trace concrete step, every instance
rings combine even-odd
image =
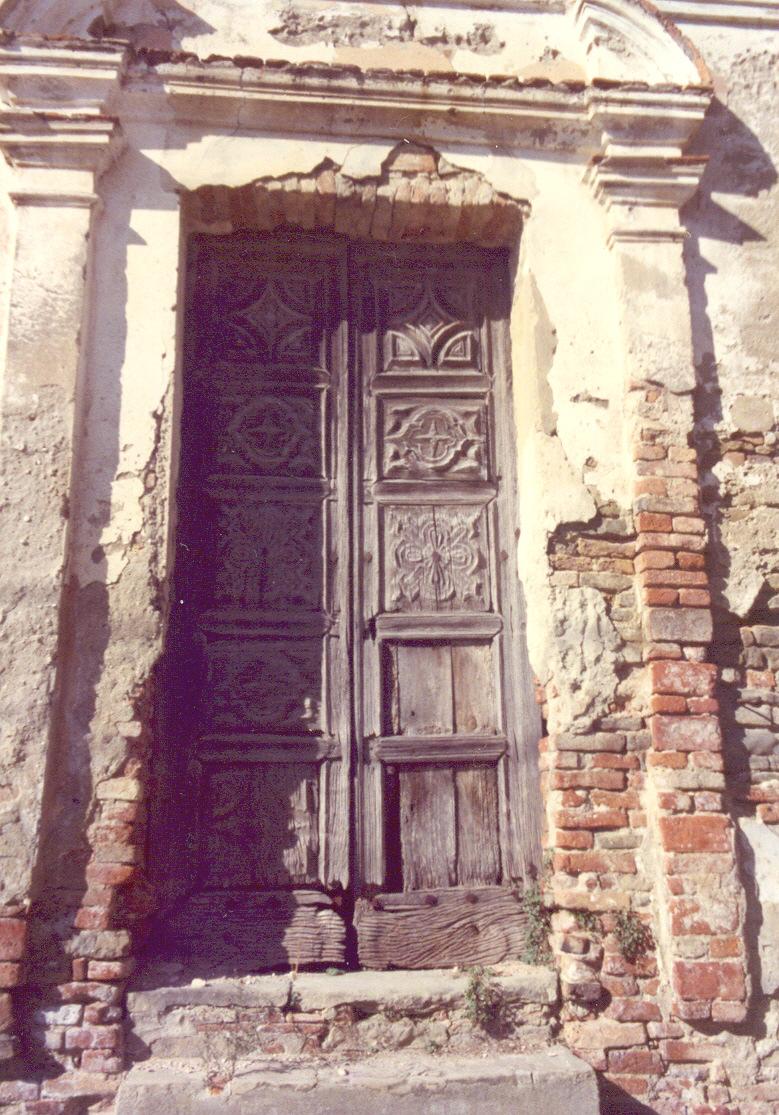
[[[421,1115],[573,1115],[599,1115],[597,1080],[591,1068],[564,1048],[555,1046],[532,1053],[463,1057],[404,1052],[385,1053],[341,1064],[313,1059],[246,1057],[235,1062],[229,1077],[217,1080],[206,1072],[201,1061],[154,1059],[134,1067],[123,1081],[117,1096],[116,1115],[287,1115]]]

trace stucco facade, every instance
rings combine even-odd
[[[602,1075],[605,1110],[630,1110],[631,1099],[659,1112],[768,1114],[779,1106],[779,477],[777,473],[777,70],[779,9],[768,3],[616,0],[403,6],[386,3],[111,2],[7,0],[0,8],[2,234],[2,636],[0,782],[0,1055],[7,1065],[0,1100],[23,1112],[107,1110],[133,1056],[124,1052],[125,995],[157,904],[145,808],[160,747],[156,709],[170,604],[181,430],[184,263],[189,237],[289,227],[374,243],[467,243],[508,249],[512,276],[510,325],[519,529],[513,554],[526,608],[526,644],[539,699],[537,792],[545,857],[539,862],[559,986],[551,1032]],[[629,910],[652,932],[653,948],[629,961],[613,930]]]

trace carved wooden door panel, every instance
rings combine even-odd
[[[362,644],[359,720],[363,742],[357,757],[358,870],[363,892],[356,913],[359,959],[365,967],[432,967],[495,961],[521,955],[524,929],[516,888],[527,877],[537,854],[537,783],[531,760],[539,728],[524,645],[518,586],[509,555],[514,551],[511,422],[505,335],[508,286],[506,263],[501,253],[425,248],[357,253],[355,312],[363,405],[362,454],[354,486],[362,494],[362,553],[356,555],[355,579],[360,595],[355,645]]]
[[[174,610],[178,687],[171,741],[168,840],[178,844],[169,873],[167,931],[188,953],[248,969],[294,964],[340,964],[345,958],[345,924],[336,907],[348,881],[350,724],[348,628],[348,524],[346,442],[344,250],[339,244],[290,243],[239,235],[193,238],[190,249]]]
[[[174,605],[169,632],[169,726],[157,773],[157,846],[168,847],[161,875],[164,931],[173,951],[240,971],[298,964],[426,967],[496,961],[521,954],[524,930],[516,892],[537,856],[537,781],[530,759],[538,739],[538,722],[524,649],[519,591],[509,555],[514,551],[511,408],[505,341],[506,264],[502,254],[462,249],[354,248],[336,239],[238,234],[190,241]],[[356,952],[346,925],[355,909]]]

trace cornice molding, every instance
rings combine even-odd
[[[119,148],[119,120],[182,125],[202,134],[226,130],[248,134],[322,135],[395,141],[422,136],[427,144],[464,143],[504,151],[530,151],[541,156],[572,158],[586,165],[599,159],[600,177],[627,160],[650,160],[646,165],[674,167],[704,116],[711,94],[708,86],[631,82],[556,83],[510,77],[359,70],[355,67],[224,58],[207,61],[180,55],[134,54],[118,44],[93,45],[16,40],[0,45],[0,144],[9,163],[40,186],[45,169],[58,169],[72,184],[80,174],[81,184],[64,192],[86,194]]]
[[[651,142],[652,149],[678,155],[694,133],[710,100],[709,88],[621,82],[561,83],[501,77],[359,70],[355,67],[247,61],[239,65],[229,60],[202,62],[193,59],[150,61],[140,58],[128,68],[120,112],[122,119],[154,119],[208,128],[285,133],[318,133],[338,137],[361,135],[394,140],[423,135],[426,142],[462,141],[506,150],[521,149],[578,156],[586,161],[603,152],[619,130],[638,129],[639,142]]]

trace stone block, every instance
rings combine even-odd
[[[745,982],[743,966],[737,961],[692,961],[676,960],[672,967],[672,980],[675,991],[683,999],[697,1001],[710,1001],[718,999],[742,1001],[745,995]]]
[[[711,751],[719,750],[722,742],[718,718],[711,716],[684,716],[654,715],[651,720],[652,743],[657,750],[667,750],[683,752],[704,750]]]
[[[742,866],[756,890],[760,909],[760,917],[757,926],[757,946],[760,986],[764,995],[775,995],[779,990],[779,834],[770,827],[750,818],[742,818],[738,821],[740,858]]]
[[[677,642],[684,644],[708,644],[712,637],[712,616],[706,608],[680,608],[648,608],[645,614],[647,634],[652,641]]]
[[[418,1052],[383,1053],[350,1063],[347,1068],[324,1064],[304,1066],[278,1063],[271,1069],[255,1062],[238,1063],[229,1091],[218,1094],[208,1088],[204,1070],[148,1065],[136,1065],[123,1081],[117,1096],[116,1115],[136,1115],[140,1112],[174,1111],[181,1115],[283,1115],[341,1115],[346,1109],[365,1115],[420,1115],[466,1115],[477,1110],[483,1115],[508,1115],[515,1112],[544,1110],[544,1115],[599,1115],[598,1087],[593,1069],[562,1047],[556,1047],[539,1053],[472,1058],[454,1056],[436,1057]]]
[[[686,815],[682,816],[660,817],[659,824],[663,846],[666,851],[679,852],[727,852],[730,847],[730,822],[728,817],[721,815]]]
[[[779,751],[779,733],[774,733],[770,728],[747,728],[740,735],[745,748],[752,756],[763,756],[772,755],[775,751]]]
[[[24,953],[26,930],[26,923],[23,919],[13,918],[0,918],[0,961],[6,962],[20,961]]]
[[[137,801],[142,799],[144,795],[143,785],[139,780],[131,778],[114,778],[99,783],[96,789],[96,795],[99,800]]]
[[[68,952],[72,955],[98,960],[114,960],[128,956],[131,950],[132,943],[130,933],[124,930],[86,930],[76,934],[68,944]]]
[[[736,397],[731,408],[731,420],[736,429],[747,433],[766,432],[772,429],[774,422],[773,400],[769,398],[747,395]]]
[[[644,1044],[646,1039],[644,1024],[637,1022],[622,1022],[611,1018],[601,1017],[596,1019],[580,1022],[575,1022],[565,1025],[564,1030],[566,1041],[575,1049],[603,1049],[622,1048]]]

